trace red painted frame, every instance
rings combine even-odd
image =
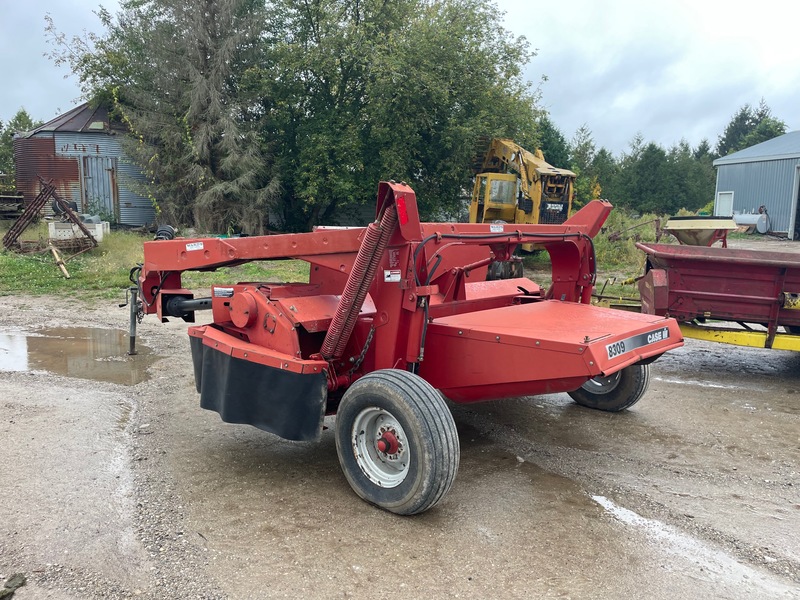
[[[593,201],[561,225],[420,223],[414,191],[405,185],[382,181],[378,190],[377,215],[383,215],[389,209],[397,211],[396,226],[383,253],[373,257],[378,267],[363,303],[343,354],[326,360],[319,354],[323,339],[327,335],[367,229],[321,229],[311,233],[225,239],[213,238],[163,240],[145,243],[145,258],[139,280],[145,312],[168,317],[170,297],[192,298],[191,293],[181,287],[181,271],[206,270],[258,260],[294,257],[311,263],[309,283],[244,283],[212,288],[212,325],[192,327],[188,333],[218,351],[271,368],[286,369],[299,373],[327,373],[329,391],[345,388],[364,374],[383,368],[406,369],[419,374],[455,401],[470,402],[502,397],[574,390],[596,375],[608,375],[637,362],[651,359],[683,343],[679,327],[673,319],[599,308],[590,304],[596,269],[592,240],[612,209],[607,201]],[[550,253],[553,283],[546,291],[527,278],[485,282],[487,266],[492,259],[509,259],[519,243],[538,243]],[[609,347],[625,339],[651,333],[653,341],[612,358]]]

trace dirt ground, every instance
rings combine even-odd
[[[563,394],[451,407],[460,433],[462,461],[453,489],[440,505],[418,517],[398,517],[367,505],[353,494],[339,468],[331,429],[316,443],[291,443],[248,426],[229,425],[199,406],[184,323],[161,324],[149,316],[140,327],[140,341],[150,353],[106,358],[72,356],[68,350],[49,349],[42,369],[33,361],[27,369],[0,373],[0,583],[18,571],[28,578],[14,599],[182,598],[492,598],[800,598],[800,353],[739,348],[694,341],[654,362],[649,393],[627,413],[606,414],[579,407]],[[8,339],[34,339],[59,328],[115,330],[123,341],[129,313],[112,302],[90,304],[58,298],[0,297],[0,332]],[[94,376],[91,367],[95,363],[147,370],[148,379]]]

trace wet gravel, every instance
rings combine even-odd
[[[145,321],[140,328],[142,340],[156,356],[147,380],[132,386],[72,378],[43,371],[0,373],[0,455],[10,458],[0,475],[0,580],[22,571],[29,580],[14,596],[20,599],[308,598],[371,597],[393,593],[408,598],[452,597],[563,598],[674,597],[799,598],[800,577],[800,354],[745,349],[695,342],[655,362],[649,394],[628,414],[608,415],[576,407],[565,394],[452,407],[461,438],[462,466],[453,491],[439,507],[417,518],[399,518],[365,505],[351,492],[338,469],[331,431],[325,431],[319,444],[291,444],[248,427],[223,424],[215,414],[199,409],[184,324]],[[128,314],[114,305],[17,296],[0,298],[4,331],[29,332],[41,327],[125,328]],[[636,515],[629,521],[600,504],[599,498]]]

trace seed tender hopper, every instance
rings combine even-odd
[[[596,274],[592,240],[612,209],[607,201],[593,201],[562,225],[420,223],[414,190],[402,183],[382,182],[379,186],[375,221],[365,228],[320,228],[310,233],[222,239],[210,238],[160,240],[144,243],[144,260],[135,277],[138,309],[161,318],[176,317],[194,324],[196,310],[211,309],[211,323],[188,327],[200,406],[218,412],[225,422],[249,424],[292,441],[319,438],[325,415],[336,414],[335,441],[342,470],[355,492],[366,501],[398,514],[418,514],[437,504],[452,486],[459,465],[459,443],[455,424],[445,399],[465,403],[525,395],[566,392],[579,404],[607,411],[621,411],[639,400],[648,385],[650,363],[666,351],[682,345],[681,331],[674,319],[602,308],[589,304]],[[181,273],[283,258],[301,259],[311,264],[308,283],[248,282],[213,286],[209,298],[197,298],[181,285]],[[553,281],[546,291],[527,278],[485,281],[487,266],[494,260],[510,260],[517,244],[538,243],[550,253]]]

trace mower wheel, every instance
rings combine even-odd
[[[497,261],[495,261],[489,264],[487,275],[487,281],[493,281],[506,279],[509,278],[505,276],[505,269],[504,267],[505,263]]]
[[[648,387],[650,374],[649,365],[637,364],[625,368],[607,377],[599,376],[588,381],[580,388],[568,394],[577,403],[586,407],[611,412],[617,412],[627,409],[639,401]]]
[[[460,456],[459,440],[453,418],[444,400],[435,388],[419,376],[403,370],[386,369],[373,372],[356,381],[343,395],[336,417],[335,434],[337,452],[344,475],[357,495],[366,501],[391,512],[402,515],[418,514],[436,505],[450,489],[457,473]]]

